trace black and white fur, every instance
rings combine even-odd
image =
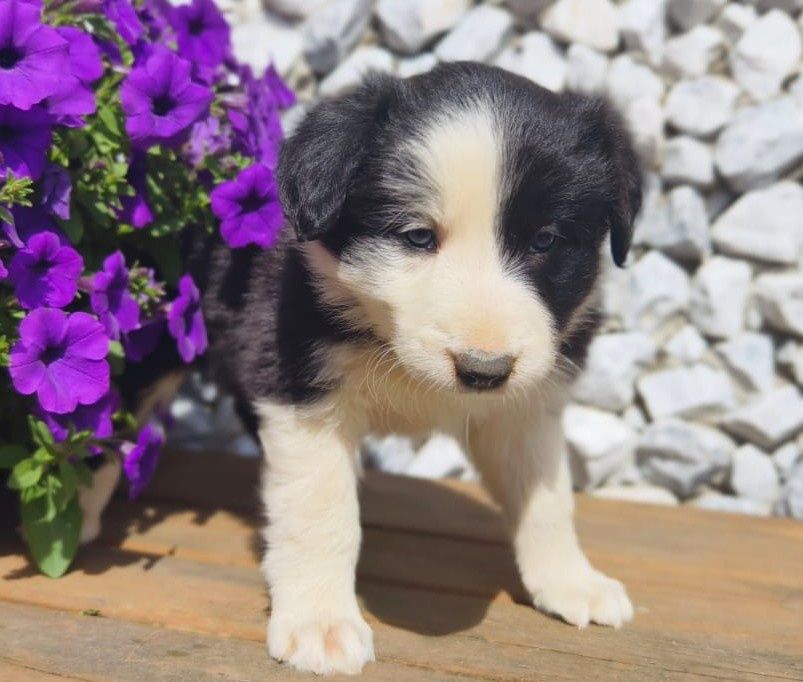
[[[374,655],[371,632],[360,613],[355,596],[355,570],[361,538],[357,493],[360,442],[368,433],[448,431],[460,440],[505,513],[522,578],[536,606],[582,628],[590,622],[618,627],[634,612],[622,584],[593,569],[577,543],[572,518],[573,501],[560,418],[568,387],[597,323],[597,283],[608,234],[616,263],[625,259],[641,197],[638,163],[619,117],[603,101],[574,95],[556,95],[501,69],[456,62],[408,80],[373,76],[353,94],[317,105],[283,146],[278,173],[284,209],[295,234],[287,230],[274,250],[212,251],[204,304],[219,370],[250,408],[267,458],[262,489],[267,515],[264,572],[272,595],[268,643],[271,656],[315,673],[358,672]],[[503,357],[510,376],[485,377],[486,360]]]

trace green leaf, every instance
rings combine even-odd
[[[22,446],[11,444],[8,445],[0,446],[0,469],[10,469],[16,466],[20,461],[28,456],[28,454]]]
[[[23,530],[34,560],[43,573],[53,578],[62,576],[69,567],[78,549],[82,519],[82,514],[77,496],[74,496],[63,511],[57,513],[48,521],[48,498],[37,498],[29,502],[21,504],[21,513]]]
[[[60,461],[59,468],[61,487],[54,501],[59,511],[63,511],[67,506],[77,492],[78,480],[78,476],[73,465],[67,461]]]
[[[17,463],[13,468],[8,481],[8,487],[17,490],[21,490],[36,485],[42,477],[44,470],[44,465],[40,462],[36,461],[30,457]]]
[[[54,445],[54,439],[49,429],[45,423],[30,416],[29,417],[28,421],[33,441],[39,446]]]
[[[111,341],[109,345],[109,352],[108,359],[111,371],[113,376],[118,376],[122,374],[125,368],[125,353],[122,344],[118,341]]]
[[[0,205],[0,221],[9,225],[13,225],[14,221],[12,213],[6,208]]]

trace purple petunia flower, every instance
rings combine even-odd
[[[10,351],[9,372],[15,389],[22,395],[36,394],[42,409],[57,414],[65,414],[73,411],[79,405],[88,405],[96,402],[109,391],[110,370],[107,360],[109,341],[100,323],[91,315],[81,312],[69,314],[57,309],[38,308],[27,315],[19,325],[20,339]]]
[[[127,361],[137,363],[143,360],[154,351],[158,344],[164,330],[165,325],[165,321],[163,317],[158,317],[142,322],[138,328],[122,336],[122,341]]]
[[[122,209],[117,216],[124,222],[129,223],[136,229],[141,229],[153,222],[154,216],[148,202],[146,184],[147,161],[144,152],[133,151],[126,178],[134,190],[134,196],[121,196]]]
[[[222,125],[219,119],[214,116],[210,116],[193,125],[184,153],[188,161],[195,166],[201,165],[206,156],[230,149],[231,131],[229,127]]]
[[[140,149],[146,149],[156,144],[175,146],[182,142],[192,124],[204,115],[213,97],[211,90],[207,87],[196,84],[190,79],[191,64],[162,46],[155,46],[152,54],[142,66],[134,68],[123,82],[120,93],[123,110],[126,116],[126,129],[134,146]]]
[[[96,402],[88,405],[79,405],[71,412],[59,415],[40,410],[40,415],[47,425],[57,442],[61,442],[67,438],[71,425],[76,431],[91,430],[96,438],[107,438],[113,435],[114,430],[112,418],[114,413],[120,408],[120,397],[113,389]]]
[[[136,444],[128,443],[123,445],[121,449],[123,456],[123,470],[130,484],[129,497],[133,499],[140,495],[151,479],[158,463],[164,440],[161,430],[149,423],[140,430]]]
[[[295,104],[296,100],[295,94],[287,85],[275,68],[271,62],[266,70],[262,79],[262,85],[270,95],[271,98],[279,109],[285,109]]]
[[[9,169],[18,177],[30,177],[35,180],[40,177],[45,167],[46,153],[51,143],[52,137],[50,126],[50,119],[46,111],[37,105],[26,112],[9,105],[0,105],[0,180],[4,179]]]
[[[171,335],[177,342],[178,352],[184,362],[188,363],[205,352],[208,342],[206,330],[200,303],[200,293],[191,276],[187,273],[179,281],[179,296],[171,303],[168,313],[168,329]]]
[[[43,232],[34,235],[27,241],[26,246],[15,254],[9,265],[9,278],[14,284],[15,292],[21,306],[27,309],[36,308],[43,305],[58,308],[65,306],[73,300],[77,291],[77,283],[83,268],[83,259],[72,247],[61,244],[57,235],[49,232]]]
[[[144,29],[130,1],[128,0],[104,0],[103,5],[103,11],[106,16],[114,25],[121,38],[131,47],[142,37]]]
[[[57,29],[58,33],[68,42],[68,49],[70,69],[71,74],[82,83],[89,85],[98,80],[103,74],[104,69],[99,49],[90,35],[74,27],[66,26]]]
[[[0,221],[0,230],[13,245],[18,248],[24,248],[25,243],[34,235],[43,232],[51,232],[57,236],[61,244],[66,245],[71,244],[66,236],[56,225],[50,216],[40,206],[26,207],[15,205],[11,210],[14,221],[13,225]]]
[[[116,340],[121,339],[121,333],[133,331],[139,326],[140,318],[140,308],[130,291],[129,282],[129,274],[122,252],[117,251],[104,259],[103,268],[94,275],[90,300],[92,310],[96,313],[103,324],[110,338]]]
[[[2,260],[0,258],[0,280],[2,280],[6,279],[8,275],[8,271],[5,267]]]
[[[57,91],[46,99],[45,106],[54,119],[56,123],[70,127],[79,127],[84,125],[84,116],[92,114],[97,110],[93,91],[89,86],[103,74],[103,67],[99,50],[89,35],[72,27],[63,27],[58,29],[59,34],[68,41],[70,73],[65,75]]]
[[[208,80],[215,70],[231,52],[230,31],[226,21],[212,0],[192,0],[191,4],[179,6],[172,12],[172,23],[176,33],[179,52],[195,64],[201,77]]]
[[[41,184],[41,206],[50,213],[64,220],[68,220],[70,216],[70,204],[72,188],[70,176],[64,167],[54,164],[49,164],[42,177]]]
[[[272,173],[265,165],[255,164],[241,172],[236,179],[222,184],[215,188],[211,194],[211,205],[213,213],[221,220],[221,233],[225,241],[233,248],[237,248],[252,244],[266,248],[274,244],[280,232],[283,221],[283,214],[278,195],[278,189]]]
[[[26,111],[57,91],[62,82],[63,74],[69,70],[68,43],[55,29],[40,23],[40,7],[15,0],[4,0],[0,5],[0,104],[13,106]]]

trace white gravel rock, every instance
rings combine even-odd
[[[641,483],[633,485],[607,485],[592,491],[592,495],[598,498],[619,501],[667,506],[678,506],[678,500],[670,491],[665,488],[645,483]]]
[[[779,10],[771,10],[749,26],[734,47],[730,54],[730,68],[736,81],[754,100],[761,101],[768,99],[780,93],[783,80],[795,71],[800,61],[803,48],[799,29],[787,14]]]
[[[683,499],[690,497],[705,484],[721,480],[729,468],[736,445],[730,438],[714,428],[700,424],[676,419],[664,419],[649,425],[641,435],[637,449],[637,458],[641,469],[646,478],[656,484],[671,490]]]
[[[416,453],[411,439],[407,437],[398,435],[393,435],[380,438],[371,435],[365,440],[363,449],[366,461],[366,466],[388,472],[397,474],[404,473],[414,460]]]
[[[278,14],[297,19],[302,19],[311,15],[330,0],[262,0],[265,8]]]
[[[606,92],[620,109],[624,110],[630,102],[643,98],[647,98],[658,101],[662,99],[664,92],[664,84],[661,78],[657,75],[647,66],[637,62],[632,56],[624,54],[611,59],[606,78]]]
[[[511,14],[497,7],[489,5],[478,5],[460,19],[457,25],[439,42],[434,51],[439,60],[447,62],[462,60],[485,61],[497,53],[502,46],[512,34],[514,27],[514,20]]]
[[[462,450],[454,439],[442,434],[435,434],[420,448],[411,462],[403,471],[407,475],[422,478],[466,477],[466,473],[472,470],[471,466]]]
[[[685,325],[668,339],[663,347],[664,352],[670,357],[687,364],[695,363],[701,359],[707,352],[708,346],[705,340],[693,325]]]
[[[591,342],[584,370],[573,386],[573,397],[580,402],[611,411],[621,411],[633,402],[635,395],[635,387],[634,382],[641,369],[656,357],[657,347],[650,337],[642,332],[631,332],[600,335]]]
[[[746,307],[749,294],[752,275],[751,267],[746,263],[720,256],[714,256],[704,263],[698,270],[693,279],[691,291],[691,319],[700,331],[706,335],[716,338],[729,338],[740,332],[744,327]]]
[[[653,172],[647,172],[645,176],[643,186],[643,196],[641,209],[635,220],[633,241],[634,245],[651,245],[653,241],[666,233],[668,229],[668,212],[666,198],[663,192],[663,184],[659,175]]]
[[[772,460],[768,454],[749,444],[740,447],[734,452],[730,477],[730,485],[735,494],[741,497],[772,505],[776,502],[780,493],[780,485],[777,472]]]
[[[626,0],[619,8],[618,16],[620,32],[625,44],[629,49],[642,51],[655,66],[660,65],[663,55],[663,47],[666,35],[666,0]]]
[[[570,453],[570,459],[574,484],[577,488],[586,489],[596,487],[627,462],[632,461],[637,438],[635,431],[619,418],[609,413],[589,407],[569,405],[564,412],[563,426]]]
[[[780,347],[776,354],[776,359],[779,365],[787,369],[796,382],[803,387],[803,345],[797,344],[793,341],[789,340]]]
[[[705,25],[699,25],[685,33],[670,39],[666,42],[664,52],[664,66],[673,75],[680,77],[692,77],[705,75],[714,62],[725,54],[725,42],[722,33],[713,27]]]
[[[782,493],[781,499],[776,509],[778,513],[798,519],[803,519],[803,462],[795,468],[790,476]]]
[[[372,0],[332,0],[308,17],[302,28],[304,43],[304,55],[312,70],[318,74],[326,74],[342,61],[359,41],[366,29],[371,15]]]
[[[614,51],[619,42],[619,32],[617,11],[615,5],[609,0],[557,0],[542,12],[540,19],[543,30],[559,40],[568,43],[580,43],[604,52]]]
[[[436,66],[438,62],[436,57],[431,53],[424,53],[414,57],[399,59],[397,66],[397,75],[402,78],[407,78],[427,72]]]
[[[343,61],[320,83],[319,91],[322,96],[329,97],[343,93],[357,86],[369,72],[392,73],[395,67],[395,60],[389,52],[381,48],[373,46],[361,46],[356,49]]]
[[[716,21],[716,25],[723,33],[728,41],[732,43],[736,43],[750,25],[757,20],[758,14],[756,10],[753,6],[740,4],[735,2],[731,2],[725,6]]]
[[[771,263],[795,265],[803,253],[803,188],[797,182],[783,181],[766,188],[748,192],[739,199],[717,219],[712,228],[712,239],[718,249],[727,254],[756,259]]]
[[[732,188],[741,192],[769,184],[803,159],[803,104],[799,104],[794,97],[790,96],[739,110],[718,138],[715,150],[715,162],[720,173]]]
[[[659,101],[650,97],[643,97],[630,101],[626,106],[624,112],[625,121],[632,136],[635,147],[642,159],[652,167],[657,167],[660,163],[663,154],[664,140],[664,114],[663,109]]]
[[[767,503],[725,494],[712,490],[707,490],[690,501],[691,505],[697,508],[719,512],[744,514],[762,517],[770,516],[773,508]]]
[[[727,430],[737,436],[745,439],[763,449],[771,450],[796,434],[803,426],[803,398],[799,389],[793,386],[786,386],[761,395],[752,402],[729,413],[723,418],[722,423]]]
[[[713,411],[721,411],[732,407],[734,403],[733,387],[730,378],[726,373],[701,364],[691,366],[659,370],[642,375],[637,382],[637,389],[651,417],[655,420],[667,417],[693,417]]]
[[[773,9],[778,9],[790,14],[796,13],[802,9],[803,9],[803,0],[748,0],[757,4],[759,11],[764,12]]]
[[[572,44],[567,51],[566,87],[570,90],[585,93],[599,93],[604,90],[608,66],[608,58],[603,54],[586,46],[579,44]]]
[[[657,251],[651,251],[644,256],[634,265],[627,270],[616,270],[612,272],[604,288],[604,304],[606,311],[614,317],[618,317],[627,329],[639,328],[643,330],[653,331],[659,328],[670,318],[676,314],[687,309],[690,295],[689,279],[684,270]]]
[[[711,136],[731,120],[739,93],[738,87],[721,76],[704,76],[696,79],[679,81],[671,88],[666,101],[666,114],[668,123],[680,131],[694,135],[704,137]]]
[[[287,76],[303,56],[303,39],[301,33],[284,21],[274,18],[256,15],[241,23],[237,23],[232,27],[231,34],[232,47],[234,55],[238,60],[250,66],[257,75],[262,74],[269,64],[273,63],[281,76]]]
[[[688,30],[699,24],[707,22],[715,16],[725,5],[727,0],[669,0],[668,5],[668,16],[677,27],[683,30]]]
[[[550,36],[542,32],[534,31],[526,34],[503,50],[496,60],[495,65],[525,77],[542,86],[555,92],[563,91],[565,85],[567,72],[567,64],[562,52]]]
[[[704,201],[695,188],[683,185],[670,191],[666,199],[666,219],[653,222],[641,236],[640,241],[660,250],[678,260],[684,261],[699,262],[711,251],[708,229],[708,220]]]
[[[664,181],[669,184],[690,184],[704,188],[710,187],[715,182],[713,155],[710,147],[696,139],[685,135],[670,138],[664,145],[663,161],[661,167],[661,175]]]
[[[757,278],[754,287],[754,292],[758,307],[766,323],[773,328],[780,331],[790,333],[803,338],[803,271],[799,270],[763,274]]]
[[[526,27],[532,27],[536,25],[539,16],[543,9],[553,2],[553,0],[504,0],[504,5],[510,9],[522,25]]]
[[[397,51],[406,54],[416,53],[428,43],[439,35],[451,29],[471,7],[471,0],[442,0],[435,2],[428,0],[379,0],[376,9],[376,17],[384,39],[388,46]]]
[[[798,463],[803,461],[803,448],[795,442],[788,442],[776,449],[772,454],[772,459],[782,483],[786,481],[791,477],[793,471]]]
[[[774,385],[775,377],[775,368],[774,347],[772,339],[768,335],[752,332],[744,332],[727,341],[716,345],[716,351],[735,376],[750,389],[757,391],[767,391]]]

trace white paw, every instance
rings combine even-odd
[[[358,614],[354,617],[313,620],[293,619],[271,616],[268,627],[268,651],[273,658],[286,662],[302,671],[324,675],[337,673],[346,674],[358,674],[366,663],[374,660],[373,638],[371,629]]]
[[[590,567],[579,572],[569,570],[562,576],[543,582],[540,588],[534,590],[534,604],[539,609],[558,616],[570,624],[583,628],[591,622],[616,628],[632,619],[634,611],[623,584]]]

